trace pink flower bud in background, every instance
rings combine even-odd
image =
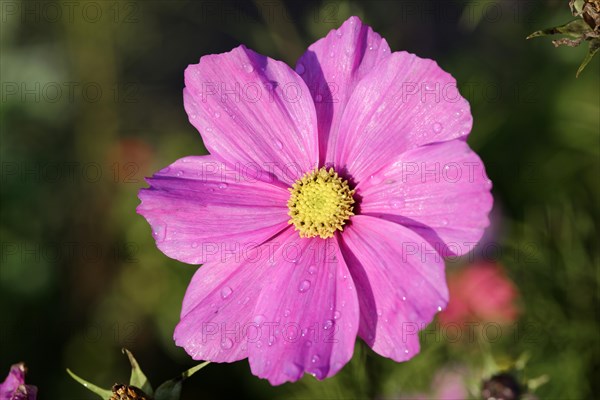
[[[483,322],[493,322],[506,324],[514,321],[518,317],[519,311],[515,303],[518,296],[518,291],[513,282],[507,277],[503,268],[500,264],[489,262],[471,264],[449,275],[448,280],[450,299],[448,306],[443,312],[439,314],[440,321],[444,326],[451,323],[460,324],[474,321]]]

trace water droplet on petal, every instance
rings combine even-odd
[[[221,347],[224,349],[231,349],[233,346],[233,342],[231,339],[227,338],[225,338],[221,343]]]
[[[253,322],[257,324],[258,325],[260,325],[265,321],[266,317],[264,316],[265,315],[259,314],[254,317]]]
[[[317,355],[313,355],[311,359],[311,363],[313,363],[313,364],[318,362],[320,359],[321,358]]]
[[[317,267],[313,265],[308,268],[308,272],[310,275],[314,275],[317,271]]]
[[[305,72],[305,68],[303,64],[301,63],[299,63],[296,67],[296,72],[300,75],[301,75]]]
[[[330,329],[332,326],[333,328],[334,322],[331,320],[326,320],[323,326],[323,329],[326,330]]]
[[[341,30],[337,30],[336,32],[336,36],[339,38],[341,38],[343,36],[343,32]]]
[[[291,311],[288,309],[287,308],[284,312],[284,316],[287,317],[291,314]]]
[[[252,73],[254,70],[253,66],[249,64],[243,64],[243,69],[248,73]]]
[[[341,318],[341,312],[337,310],[334,313],[334,317],[333,315],[334,320],[336,320],[340,318]]]
[[[297,378],[301,371],[301,368],[299,367],[294,363],[285,363],[284,366],[284,372],[289,376],[293,378]]]
[[[383,177],[379,174],[374,174],[376,175],[371,175],[370,178],[369,177],[371,183],[377,185],[375,184],[379,184],[383,181]]]
[[[402,296],[402,300],[405,301],[406,301],[406,297],[404,296]]]
[[[305,280],[301,282],[298,288],[299,292],[304,293],[302,292],[306,292],[310,288],[311,284],[311,282],[307,280]]]
[[[275,141],[275,145],[281,150],[282,150],[284,146],[282,142],[281,141],[276,139]]]
[[[218,112],[218,111],[214,113],[214,117],[218,119],[218,117],[219,119],[221,115],[220,112]]]
[[[371,43],[373,44],[369,45],[369,50],[377,50],[379,47],[377,43]]]
[[[222,299],[225,299],[230,296],[233,291],[230,287],[223,287],[221,291],[221,295]]]
[[[176,174],[176,176],[180,177],[184,175],[184,171],[183,170],[179,170]]]
[[[440,306],[438,306],[437,309],[438,312],[441,312],[442,311],[442,307]]]
[[[167,229],[166,225],[160,224],[156,224],[154,227],[153,232],[152,234],[156,241],[160,242],[164,241],[166,237]]]
[[[437,122],[433,124],[433,131],[436,133],[440,133],[443,129],[443,127],[441,123]]]
[[[400,199],[392,199],[389,203],[390,207],[396,209],[402,208],[404,206],[404,202]]]
[[[407,349],[406,348],[404,352],[406,353],[404,354],[409,354],[409,350]]]
[[[221,183],[218,185],[219,189],[226,189],[228,186],[228,184],[226,183]]]
[[[200,245],[196,242],[193,242],[191,245],[192,248],[196,248]]]
[[[305,346],[307,347],[311,347],[313,343],[311,341],[307,341],[306,343],[305,341]]]
[[[443,226],[447,226],[449,223],[448,219],[445,219],[445,218],[441,220],[441,225]]]

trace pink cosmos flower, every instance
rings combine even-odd
[[[490,262],[483,262],[469,265],[458,272],[449,276],[448,281],[450,300],[448,306],[439,316],[441,323],[446,325],[451,324],[464,324],[470,322],[480,322],[511,323],[517,318],[519,311],[515,303],[518,296],[517,289],[507,276],[501,265]]]
[[[25,376],[26,370],[23,362],[12,366],[8,375],[4,382],[0,384],[0,400],[36,400],[37,394],[37,389],[34,385],[25,385]]]
[[[240,46],[227,53],[205,56],[185,70],[184,106],[191,122],[201,133],[210,155],[185,157],[147,179],[151,187],[141,190],[138,210],[151,224],[158,248],[172,258],[191,264],[204,264],[193,277],[186,294],[173,339],[195,359],[230,362],[248,358],[252,372],[275,385],[299,379],[306,371],[321,379],[334,375],[352,356],[357,335],[376,352],[397,361],[406,361],[419,352],[418,332],[446,305],[448,297],[442,256],[465,253],[481,238],[492,203],[491,184],[477,155],[465,144],[472,125],[469,103],[458,93],[455,80],[434,62],[405,52],[391,52],[387,42],[355,16],[309,47],[294,69]]]

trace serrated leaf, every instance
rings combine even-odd
[[[182,373],[181,376],[165,382],[158,387],[155,396],[155,400],[179,400],[181,395],[182,386],[182,382],[204,367],[210,363],[210,361],[206,361]]]
[[[592,31],[585,21],[581,18],[577,18],[563,25],[555,27],[537,31],[529,35],[526,39],[545,36],[559,34],[563,34],[575,38],[579,38],[587,33]]]
[[[139,388],[148,395],[151,396],[153,395],[153,390],[146,376],[140,367],[137,361],[129,350],[123,348],[122,350],[128,357],[132,368],[130,380],[129,385]]]
[[[588,52],[586,56],[582,62],[576,74],[576,77],[578,77],[592,59],[596,53],[600,50],[600,39],[596,38],[596,39],[591,40],[589,44],[589,48]]]
[[[81,378],[75,374],[69,369],[67,368],[67,372],[72,378],[92,392],[96,394],[105,400],[109,400],[112,396],[113,392],[110,390],[103,389]]]

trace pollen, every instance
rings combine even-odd
[[[354,194],[356,190],[351,190],[347,181],[342,179],[332,168],[328,170],[323,167],[306,174],[294,183],[292,187],[288,189],[291,193],[288,203],[290,219],[288,223],[293,224],[301,237],[309,238],[318,236],[324,239],[332,237],[336,230],[342,231],[345,224],[353,214]]]

